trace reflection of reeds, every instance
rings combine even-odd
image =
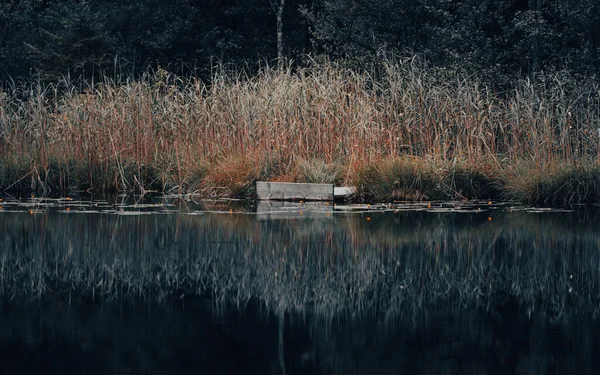
[[[358,214],[338,217],[334,220],[258,221],[251,215],[207,214],[200,216],[164,215],[124,216],[97,214],[75,216],[49,213],[33,215],[16,214],[0,223],[1,240],[0,294],[5,298],[26,298],[54,293],[74,293],[97,299],[163,301],[174,296],[210,294],[216,306],[244,305],[252,299],[260,301],[268,310],[303,311],[329,316],[361,316],[375,313],[390,318],[441,303],[457,308],[468,306],[490,307],[498,300],[509,296],[518,300],[532,312],[540,311],[558,315],[572,311],[599,312],[600,286],[600,238],[595,222],[577,226],[572,213],[566,225],[557,218],[521,212],[506,213],[496,212],[493,223],[478,214],[434,214],[422,212],[372,215],[372,221],[361,220]]]
[[[414,60],[388,58],[372,73],[358,73],[321,60],[299,69],[265,69],[254,78],[218,68],[209,85],[199,80],[178,78],[162,70],[136,81],[74,84],[66,79],[48,87],[35,84],[12,87],[0,96],[0,187],[67,189],[71,187],[106,189],[152,189],[194,191],[207,195],[249,195],[256,179],[347,183],[358,185],[365,195],[377,198],[480,197],[501,193],[536,201],[586,201],[598,199],[598,157],[600,153],[600,101],[597,81],[579,82],[560,73],[514,83],[515,89],[501,95],[467,77],[421,66]],[[581,166],[582,173],[562,174],[562,168],[573,169],[574,165]],[[578,190],[561,188],[565,184]]]

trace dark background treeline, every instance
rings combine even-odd
[[[566,69],[577,75],[589,76],[600,71],[600,3],[596,0],[326,0],[286,0],[283,12],[283,56],[298,63],[309,53],[347,61],[359,67],[366,67],[382,51],[423,54],[431,64],[452,69],[459,67],[498,84],[509,82],[512,78],[550,69]],[[137,1],[115,0],[3,0],[0,4],[0,78],[4,80],[36,76],[52,80],[67,74],[88,78],[101,74],[137,75],[151,67],[159,66],[172,72],[206,76],[216,61],[231,63],[253,69],[262,61],[271,61],[277,56],[276,9],[280,0],[151,0]]]

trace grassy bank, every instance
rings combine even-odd
[[[510,198],[540,203],[597,202],[600,195],[600,86],[598,80],[578,80],[559,73],[516,82],[512,91],[500,94],[461,74],[424,67],[415,60],[387,60],[372,74],[355,72],[327,62],[315,62],[302,69],[266,69],[252,77],[218,68],[210,84],[194,79],[184,79],[160,70],[138,81],[73,84],[66,79],[53,85],[21,84],[0,93],[0,189],[64,192],[75,189],[112,190],[173,191],[206,195],[252,196],[255,180],[310,182],[331,182],[358,186],[364,200],[415,199]]]

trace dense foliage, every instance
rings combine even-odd
[[[333,58],[343,58],[358,66],[365,66],[382,51],[422,53],[435,65],[451,69],[460,67],[499,84],[508,82],[515,77],[552,69],[567,69],[579,75],[592,75],[600,70],[600,28],[596,20],[600,7],[596,0],[561,1],[557,0],[510,0],[506,1],[480,0],[288,0],[283,11],[283,56],[300,63],[305,53],[326,54]],[[68,74],[89,78],[102,73],[111,75],[138,74],[149,66],[160,66],[174,72],[207,76],[215,60],[252,65],[263,59],[268,61],[277,57],[276,9],[279,3],[275,0],[154,0],[135,1],[103,0],[9,0],[0,2],[0,79],[36,76],[51,79]]]

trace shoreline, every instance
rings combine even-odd
[[[600,165],[591,162],[583,165],[560,164],[538,169],[530,165],[508,165],[502,168],[488,164],[478,167],[461,164],[410,157],[395,157],[364,165],[349,172],[350,167],[342,165],[328,166],[322,161],[312,161],[322,168],[339,169],[331,173],[335,175],[345,172],[346,179],[315,178],[316,174],[325,172],[317,170],[311,175],[298,173],[294,176],[278,176],[259,173],[266,168],[264,164],[254,164],[251,159],[240,159],[232,163],[218,164],[207,170],[191,171],[197,178],[191,178],[183,186],[172,183],[178,176],[165,174],[152,166],[144,166],[138,169],[128,164],[121,172],[116,168],[107,175],[81,167],[76,169],[74,161],[65,165],[51,163],[48,169],[40,171],[36,168],[30,171],[10,165],[0,169],[0,192],[24,196],[67,195],[74,191],[84,191],[94,193],[119,192],[143,194],[154,193],[191,195],[203,198],[228,198],[251,199],[256,198],[255,181],[331,183],[340,185],[349,180],[357,189],[357,193],[346,201],[358,203],[366,202],[421,201],[499,200],[546,206],[566,206],[574,204],[591,204],[600,202]],[[229,174],[222,176],[223,170],[229,170]]]

